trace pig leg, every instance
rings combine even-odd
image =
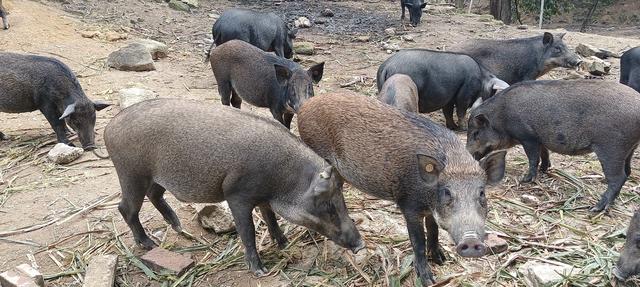
[[[231,105],[236,108],[239,109],[241,108],[242,100],[241,98],[233,88],[231,90],[232,94],[231,101]]]
[[[146,193],[150,201],[162,215],[166,221],[170,224],[175,231],[182,234],[182,228],[179,219],[175,213],[165,200],[163,196],[166,189],[156,183],[153,183]]]
[[[289,129],[291,128],[291,124],[294,114],[292,113],[284,113],[283,116],[283,120],[285,127],[287,127]]]
[[[540,145],[540,154],[541,162],[539,170],[544,173],[546,173],[547,172],[549,167],[551,166],[549,156],[549,150],[545,147],[542,145]]]
[[[427,232],[427,251],[431,258],[436,264],[441,265],[446,261],[446,257],[439,243],[439,231],[437,223],[433,215],[429,215],[425,217],[425,225]]]
[[[537,175],[537,171],[540,159],[540,143],[534,140],[530,140],[528,141],[522,141],[521,143],[523,147],[528,158],[529,164],[529,168],[528,172],[521,180],[521,182],[525,183],[533,181]]]
[[[56,134],[57,140],[60,143],[69,144],[67,145],[73,146],[69,141],[66,134],[66,124],[65,120],[59,120],[60,115],[57,115],[56,108],[48,105],[43,106],[39,109],[44,115],[47,120],[50,124]]]
[[[254,206],[249,205],[241,200],[228,200],[227,201],[231,210],[238,233],[245,248],[245,260],[250,269],[256,276],[260,277],[265,275],[269,272],[262,263],[259,257],[255,241],[255,229],[252,216],[252,211]]]
[[[443,107],[443,112],[446,122],[446,127],[451,130],[457,130],[458,128],[453,119],[454,102],[449,103]]]
[[[456,111],[458,122],[458,126],[459,130],[464,131],[468,130],[467,129],[467,125],[465,120],[466,114],[466,105],[460,104],[456,104]]]
[[[613,204],[619,193],[627,178],[625,171],[625,164],[627,156],[623,155],[607,153],[606,148],[608,147],[603,148],[595,147],[594,150],[601,163],[607,184],[607,189],[597,204],[591,210],[591,212],[599,212],[605,210],[612,204]]]
[[[8,138],[4,133],[0,132],[0,140],[8,140]]]
[[[221,98],[221,101],[223,105],[230,106],[231,102],[232,89],[231,86],[230,82],[226,81],[220,81],[218,84],[218,91]]]
[[[400,1],[402,13],[401,16],[401,20],[402,22],[405,18],[405,9],[404,0],[402,0]]]
[[[417,274],[420,279],[423,286],[428,286],[435,283],[431,269],[428,265],[425,250],[426,247],[424,226],[422,210],[416,207],[414,203],[407,203],[400,207],[405,218],[410,239],[414,253],[415,258],[414,263],[415,269]]]
[[[122,198],[119,204],[118,209],[121,214],[130,228],[137,243],[141,245],[144,249],[149,250],[155,247],[156,245],[147,235],[139,220],[139,211],[140,211],[149,182],[147,179],[143,179],[123,176],[119,178],[122,190]]]
[[[287,246],[288,241],[283,232],[278,225],[275,213],[272,210],[269,204],[263,204],[259,206],[259,208],[261,213],[264,220],[267,225],[267,227],[272,239],[277,243],[279,249],[283,249]]]
[[[631,151],[630,153],[627,157],[625,161],[625,173],[628,178],[631,174],[631,161],[636,148],[635,146]],[[1,140],[1,136],[0,138]]]

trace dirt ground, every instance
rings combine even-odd
[[[120,189],[112,163],[88,153],[73,163],[61,166],[46,162],[46,154],[56,141],[53,132],[40,112],[22,114],[0,114],[1,129],[11,140],[0,142],[0,271],[24,263],[38,266],[50,286],[80,286],[87,263],[97,254],[120,254],[117,286],[413,286],[415,275],[411,266],[412,254],[403,220],[393,203],[373,199],[349,187],[345,195],[352,217],[356,219],[367,244],[367,251],[354,256],[306,229],[280,221],[291,244],[280,251],[269,239],[264,222],[255,214],[259,250],[264,263],[272,271],[269,276],[257,279],[248,273],[242,259],[243,249],[235,233],[216,235],[201,228],[194,219],[194,208],[167,193],[168,200],[192,238],[176,234],[148,202],[144,204],[140,219],[148,231],[165,248],[191,256],[197,263],[196,267],[181,277],[149,271],[136,257],[144,253],[134,243],[129,230],[117,210]],[[316,20],[324,8],[331,8],[337,15],[309,29],[301,29],[297,41],[310,41],[316,44],[317,55],[297,57],[303,65],[325,61],[324,79],[316,88],[316,94],[340,91],[346,88],[367,95],[375,95],[375,73],[380,63],[389,56],[381,47],[383,41],[398,43],[402,48],[419,47],[445,50],[470,38],[493,38],[498,39],[539,35],[542,31],[533,29],[521,30],[494,21],[484,22],[479,15],[449,14],[426,14],[418,28],[403,27],[399,21],[399,5],[394,1],[201,1],[200,7],[188,13],[171,10],[164,2],[147,0],[79,1],[74,0],[52,1],[4,0],[10,12],[11,29],[0,33],[0,50],[56,57],[74,69],[88,97],[115,103],[111,108],[98,112],[97,143],[101,146],[103,128],[118,111],[118,89],[142,85],[163,97],[198,99],[213,105],[220,105],[214,78],[208,65],[202,62],[213,21],[227,7],[238,6],[273,11],[289,21],[303,15]],[[524,286],[517,267],[528,261],[557,261],[575,266],[576,274],[561,284],[568,286],[602,286],[610,284],[610,271],[624,242],[624,231],[634,210],[640,202],[637,154],[633,162],[633,173],[625,185],[616,204],[608,214],[591,215],[587,210],[606,188],[600,167],[594,155],[575,157],[552,154],[552,170],[532,184],[519,184],[518,179],[526,170],[526,157],[520,147],[509,151],[506,181],[489,191],[490,209],[487,227],[509,241],[509,252],[476,259],[459,258],[446,232],[441,232],[441,241],[450,260],[441,266],[430,263],[442,286]],[[107,69],[104,65],[107,55],[132,39],[148,38],[168,43],[170,50],[169,57],[156,62],[156,72],[125,72]],[[640,44],[640,32],[624,28],[598,31],[600,35],[569,32],[564,40],[570,47],[585,43],[618,52]],[[82,38],[81,31],[114,31],[128,34],[128,40],[109,42],[101,38]],[[619,59],[612,59],[612,71],[604,80],[618,81]],[[570,72],[559,68],[543,77],[561,79]],[[242,109],[249,109],[269,117],[267,110],[244,105]],[[384,28],[396,27],[397,35],[385,35]],[[443,123],[440,112],[426,116]],[[526,201],[521,195],[533,195],[538,201]],[[415,41],[403,41],[405,35],[411,35]],[[361,43],[362,36],[369,36],[369,41]]]

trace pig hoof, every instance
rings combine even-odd
[[[432,275],[430,274],[428,274],[420,277],[421,285],[425,287],[427,286],[431,286],[431,285],[435,284],[435,281]]]
[[[534,177],[533,175],[529,174],[525,175],[520,181],[522,183],[529,183],[533,181]]]
[[[444,253],[440,247],[439,247],[434,250],[431,250],[429,253],[431,260],[435,263],[439,265],[443,265],[446,260],[447,262],[447,259]]]
[[[257,277],[262,277],[266,276],[269,272],[265,267],[261,267],[253,271],[254,275]]]
[[[281,251],[282,250],[286,248],[288,244],[288,240],[285,238],[281,238],[276,240],[277,242],[278,247]]]
[[[182,229],[181,225],[172,225],[172,229],[178,233],[181,234],[183,233],[183,229]]]
[[[146,250],[150,250],[156,247],[157,245],[149,238],[147,238],[139,242],[139,243],[142,247],[142,248]]]
[[[599,213],[608,209],[609,205],[605,202],[599,202],[598,204],[590,209],[590,212],[595,213]]]

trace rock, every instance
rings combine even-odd
[[[198,217],[198,221],[202,227],[208,229],[212,229],[215,233],[219,234],[234,231],[235,227],[233,217],[226,201],[221,203],[204,205],[196,205],[196,209]]]
[[[310,28],[311,26],[311,21],[306,17],[303,16],[294,21],[294,25],[299,28]]]
[[[321,18],[316,19],[314,20],[314,24],[325,24],[326,22],[326,20]]]
[[[492,233],[488,233],[488,234],[485,240],[485,244],[487,247],[487,254],[491,254],[493,255],[498,254],[504,252],[508,249],[508,245],[507,241],[497,236],[496,234]]]
[[[173,273],[177,276],[181,276],[186,270],[194,266],[195,262],[190,258],[184,255],[173,252],[163,249],[159,247],[156,247],[142,256],[140,259],[146,263],[149,267],[155,271],[159,272],[163,270],[167,270]]]
[[[132,88],[128,88],[119,90],[120,105],[123,109],[139,102],[143,101],[157,98],[159,96],[155,92],[140,88],[134,87]]]
[[[357,42],[369,42],[370,40],[370,36],[366,36],[367,35],[363,36],[357,36],[354,40]]]
[[[456,8],[455,6],[447,5],[428,5],[422,10],[431,14],[451,14],[455,13]]]
[[[390,53],[401,50],[398,44],[392,43],[383,42],[382,49],[387,51],[387,53]]]
[[[92,258],[87,268],[83,282],[83,286],[88,287],[110,287],[114,286],[118,256],[116,255],[100,255]]]
[[[213,19],[217,19],[221,16],[218,14],[214,13],[210,13],[209,12],[208,17]]]
[[[401,37],[404,41],[410,42],[414,42],[415,40],[413,36],[411,35],[405,35]]]
[[[41,287],[45,286],[43,277],[40,272],[28,264],[23,264],[18,266],[11,270],[9,270],[0,274],[0,286],[5,287]]]
[[[82,148],[74,147],[68,145],[63,143],[58,143],[48,152],[47,156],[49,160],[57,164],[66,164],[71,162],[77,159],[82,155],[84,151]]]
[[[492,22],[494,21],[494,17],[492,15],[484,14],[482,15],[480,15],[478,19],[479,22]]]
[[[578,270],[569,265],[558,262],[555,262],[558,264],[542,263],[534,261],[529,261],[518,268],[519,273],[524,277],[524,284],[529,287],[547,287],[554,286],[563,280],[563,276],[567,277],[573,275],[573,273],[578,271]]]
[[[618,54],[608,50],[595,47],[591,45],[583,43],[580,43],[576,48],[576,53],[577,53],[584,57],[590,57],[594,56],[601,59],[605,59],[609,57],[614,57],[619,58],[621,55]]]
[[[91,38],[98,37],[98,39],[101,35],[102,34],[98,31],[80,31],[81,36],[84,38]]]
[[[190,12],[190,6],[186,3],[179,0],[170,0],[169,3],[169,7],[175,10],[187,12]]]
[[[113,52],[108,56],[107,63],[108,66],[123,71],[148,71],[155,70],[153,59],[146,46],[138,43],[132,43],[125,47]]]
[[[524,24],[520,25],[519,26],[518,24],[517,29],[523,30],[527,30],[528,29],[528,25]]]
[[[294,42],[294,51],[296,54],[307,55],[313,55],[315,52],[315,47],[314,43],[308,42]]]
[[[134,43],[138,43],[144,45],[147,49],[151,55],[153,60],[156,60],[160,58],[164,58],[167,57],[168,51],[168,46],[165,44],[154,40],[146,39],[140,39],[142,40],[138,40]]]
[[[395,28],[388,28],[384,30],[385,34],[392,36],[396,34],[396,32]]]
[[[128,37],[129,36],[125,33],[120,33],[112,31],[108,31],[105,35],[106,40],[111,42],[119,40],[127,39]]]
[[[321,13],[321,16],[326,17],[333,17],[335,15],[333,11],[332,10],[327,8],[328,9],[324,9]]]
[[[538,205],[540,202],[538,198],[532,195],[524,194],[522,195],[521,196],[521,201],[526,204],[529,205]],[[575,79],[581,79],[585,77],[578,75],[578,78]]]
[[[190,6],[191,7],[196,8],[200,7],[199,6],[198,0],[180,0],[184,3]]]
[[[605,61],[595,56],[593,56],[583,59],[583,61],[580,65],[580,69],[589,73],[596,76],[600,76],[604,75],[609,74],[611,67],[611,63]]]

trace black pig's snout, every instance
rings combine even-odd
[[[481,257],[485,255],[486,251],[486,246],[479,238],[475,232],[472,235],[470,232],[469,236],[465,235],[464,239],[456,246],[457,253],[463,257]]]

